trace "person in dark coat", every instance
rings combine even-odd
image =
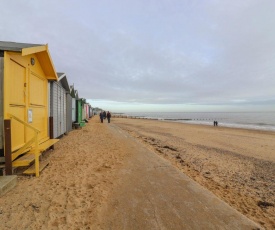
[[[104,111],[103,114],[103,118],[106,119],[106,111]]]
[[[110,123],[110,121],[111,115],[109,111],[108,110],[107,115],[108,123]]]
[[[103,117],[104,119],[103,115],[103,111],[102,113],[101,111],[99,116],[100,116],[101,123],[103,123]]]

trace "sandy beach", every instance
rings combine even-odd
[[[127,187],[132,186],[121,180],[121,175],[132,156],[133,148],[126,139],[121,137],[125,133],[131,136],[140,145],[148,149],[171,164],[177,169],[179,174],[185,174],[250,219],[266,229],[275,229],[275,223],[275,132],[270,132],[184,124],[179,123],[140,119],[115,118],[111,120],[111,126],[107,123],[101,124],[97,115],[82,129],[74,130],[62,138],[55,146],[55,150],[46,152],[41,159],[49,162],[49,166],[41,173],[39,178],[18,175],[18,185],[12,190],[0,198],[0,217],[1,229],[106,229],[106,208],[119,189],[120,185]],[[119,131],[122,135],[117,135]]]
[[[169,160],[184,173],[212,192],[233,207],[251,219],[260,224],[268,229],[275,229],[275,143],[274,141],[275,133],[263,131],[238,129],[197,125],[193,125],[178,123],[137,119],[124,119],[116,118],[116,124],[131,134],[156,153]]]

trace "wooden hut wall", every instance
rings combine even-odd
[[[89,104],[87,104],[86,109],[86,119],[89,119],[90,118],[89,113]]]
[[[72,130],[72,98],[70,94],[68,92],[66,95],[66,110],[67,108],[66,115],[66,120],[67,126],[66,131],[69,132]]]
[[[82,119],[82,109],[80,100],[76,100],[76,111],[77,109],[76,114],[76,119],[77,123],[80,123]]]
[[[65,89],[56,82],[51,82],[51,96],[50,94],[51,99],[50,101],[51,107],[51,115],[53,118],[53,138],[56,138],[66,133],[66,93]]]
[[[89,106],[89,113],[90,119],[93,115],[93,111],[91,106]]]
[[[94,116],[94,112],[93,107],[90,108],[91,112],[91,116],[93,117]]]
[[[82,116],[82,110],[83,112],[82,105],[82,100],[80,99],[78,99],[76,103],[77,107],[77,123],[81,123],[82,119],[83,121]]]
[[[89,117],[89,104],[85,104],[85,119],[87,119],[88,121]]]
[[[72,98],[72,123],[76,122],[76,99],[74,98]]]
[[[4,137],[3,132],[3,85],[4,69],[4,58],[2,57],[0,57],[0,149],[1,149],[5,148],[3,146],[3,135]]]
[[[90,116],[89,109],[89,103],[86,108],[86,116],[88,120],[90,118],[89,114]]]
[[[82,105],[82,121],[86,119],[86,106],[83,102]]]

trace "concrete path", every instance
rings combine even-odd
[[[5,193],[9,191],[16,186],[17,182],[17,177],[16,175],[13,175],[9,176],[0,176],[0,197],[4,195]]]
[[[191,229],[235,229],[260,229],[259,225],[256,224],[218,198],[212,193],[202,187],[174,167],[166,160],[146,148],[114,124],[109,124],[110,131],[115,135],[119,135],[123,138],[127,139],[132,150],[131,155],[120,174],[120,183],[103,210],[101,217],[100,227],[104,229]]]

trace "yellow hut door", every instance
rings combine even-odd
[[[11,72],[9,82],[9,92],[8,92],[10,100],[9,101],[9,110],[11,114],[19,118],[20,120],[25,121],[26,117],[26,103],[27,99],[26,78],[26,68],[15,61],[11,60],[10,63],[10,68],[9,68]],[[17,149],[24,145],[26,141],[25,134],[25,129],[24,125],[15,120],[13,120],[11,124],[12,136],[12,151]]]
[[[27,118],[28,123],[40,131],[38,138],[39,142],[44,141],[42,140],[48,139],[48,131],[47,127],[48,123],[48,117],[47,102],[48,104],[47,91],[48,84],[47,79],[46,79],[40,75],[32,71],[30,71],[29,76],[28,91],[29,89],[28,110],[27,112],[28,116],[28,120]],[[31,130],[29,131],[28,132],[28,139],[29,139],[34,136],[33,135],[33,131]]]

